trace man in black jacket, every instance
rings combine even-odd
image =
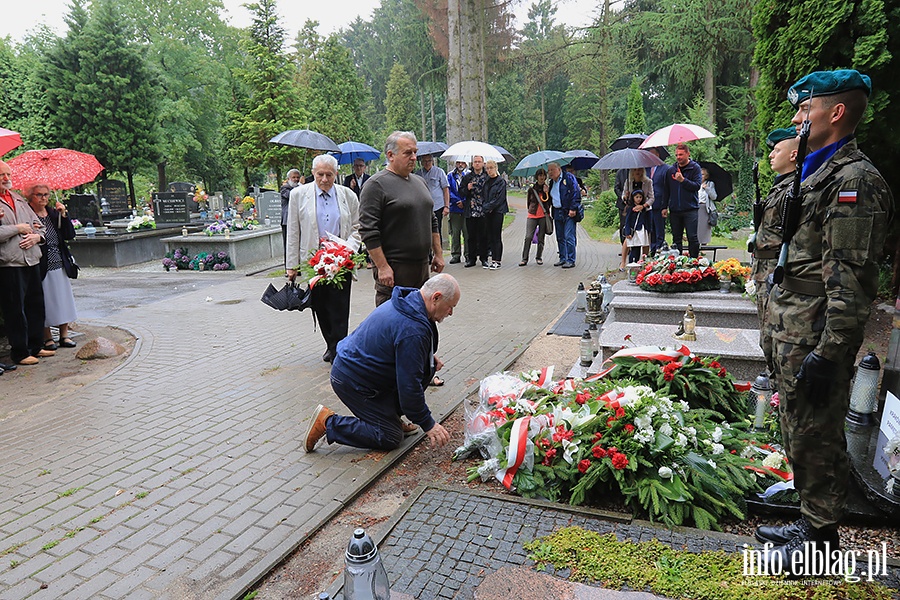
[[[686,144],[677,145],[675,155],[676,163],[668,168],[663,189],[662,216],[669,219],[673,236],[673,246],[681,253],[683,249],[683,234],[687,234],[689,254],[693,258],[699,257],[700,244],[697,231],[698,217],[698,193],[702,180],[702,175],[700,165],[690,159],[690,152]]]

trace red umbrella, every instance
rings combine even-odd
[[[3,128],[0,128],[0,156],[4,155],[14,149],[22,145],[22,140],[19,133],[14,131]]]
[[[30,150],[8,161],[12,174],[13,187],[20,190],[33,183],[46,183],[52,190],[65,190],[93,181],[104,168],[93,155],[62,148],[44,150]]]
[[[638,147],[642,149],[654,147],[665,146],[706,138],[712,138],[716,135],[701,127],[690,124],[674,124],[658,130],[649,135]]]

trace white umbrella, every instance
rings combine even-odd
[[[641,149],[671,145],[706,138],[712,138],[717,136],[704,128],[690,124],[674,124],[655,131],[642,142],[639,147]]]
[[[478,141],[471,140],[454,143],[440,157],[447,161],[462,161],[471,162],[473,156],[481,156],[485,161],[492,160],[499,163],[506,161],[503,156],[493,145]]]

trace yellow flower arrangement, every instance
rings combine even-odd
[[[736,258],[728,258],[728,259],[717,261],[713,265],[720,278],[725,277],[729,277],[733,281],[741,285],[750,276],[751,270],[749,266],[742,265]]]
[[[255,200],[252,196],[248,195],[240,199],[240,206],[243,211],[247,211],[253,209],[255,205]]]

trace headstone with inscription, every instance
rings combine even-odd
[[[98,185],[98,193],[100,197],[101,209],[103,213],[104,219],[108,221],[113,219],[122,218],[131,214],[131,209],[126,185],[124,181],[108,179],[100,182]]]
[[[100,208],[100,204],[96,196],[92,194],[71,194],[66,204],[68,212],[70,217],[76,219],[86,226],[89,221],[95,226],[100,226],[103,221]]]
[[[268,191],[261,193],[258,197],[258,208],[260,221],[269,218],[272,223],[279,224],[281,221],[281,197],[280,192]]]
[[[199,204],[194,199],[194,194],[196,190],[196,186],[192,183],[186,182],[170,182],[168,187],[170,193],[186,193],[187,195],[188,210],[191,212],[199,212]]]
[[[190,212],[188,206],[188,199],[192,193],[184,192],[153,193],[154,216],[157,224],[182,224],[190,222]]]

